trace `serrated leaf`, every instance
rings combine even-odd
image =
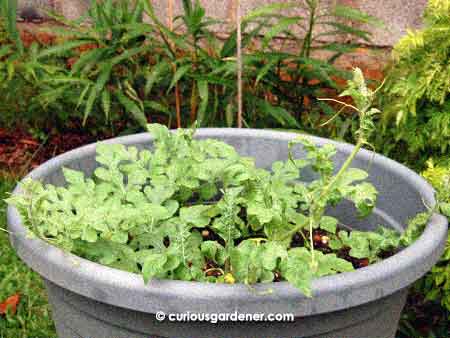
[[[365,182],[360,184],[359,184],[354,187],[352,192],[349,197],[350,200],[354,202],[358,210],[360,217],[365,217],[369,215],[373,209],[375,205],[377,197],[377,191],[373,185],[369,183]]]
[[[89,227],[85,227],[82,234],[81,239],[87,242],[93,243],[97,241],[98,235],[97,237],[97,232],[92,228],[88,226]]]
[[[195,205],[197,206],[184,207],[180,209],[180,217],[182,221],[193,226],[198,227],[203,227],[209,224],[211,218],[207,215],[207,211],[211,208],[206,205]]]
[[[143,266],[142,271],[143,277],[146,284],[150,282],[155,276],[163,271],[164,266],[167,261],[167,257],[163,254],[159,253],[150,253],[145,257]]]
[[[343,259],[339,258],[334,254],[325,254],[316,251],[316,255],[318,262],[318,269],[316,273],[316,277],[321,277],[335,274],[341,272],[349,272],[354,270],[353,264]]]
[[[324,230],[328,232],[333,234],[336,232],[338,221],[336,218],[328,216],[323,216],[320,221],[319,227]]]
[[[311,261],[310,254],[305,248],[295,248],[288,251],[288,256],[283,265],[282,266],[282,273],[288,281],[300,291],[307,296],[310,297],[312,296],[311,284],[314,274],[313,270],[311,269],[310,262]]]
[[[227,252],[223,246],[215,241],[206,241],[201,244],[201,251],[204,256],[220,265],[224,264],[226,259],[228,258]]]
[[[67,168],[63,168],[63,174],[65,179],[68,184],[77,185],[83,185],[85,182],[84,172],[74,170]]]
[[[123,244],[127,243],[128,239],[128,233],[120,231],[116,231],[111,237],[111,239],[114,243],[115,242]]]
[[[266,269],[272,271],[278,266],[278,260],[282,260],[287,258],[288,254],[286,248],[280,244],[275,242],[268,242],[263,244],[263,249],[261,255],[262,266]]]

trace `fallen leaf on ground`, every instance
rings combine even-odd
[[[11,314],[15,314],[17,310],[17,306],[18,306],[20,300],[20,296],[18,293],[7,298],[4,302],[0,303],[0,315],[5,315],[9,307],[9,310]]]

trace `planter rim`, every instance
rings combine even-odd
[[[66,252],[39,239],[31,239],[27,237],[18,212],[14,207],[8,206],[7,215],[11,242],[22,259],[33,269],[45,278],[62,287],[76,293],[104,303],[148,313],[155,313],[159,311],[174,312],[228,313],[233,310],[243,313],[264,313],[289,312],[297,316],[305,316],[335,311],[363,304],[387,296],[408,286],[428,271],[441,255],[445,245],[447,230],[447,219],[439,214],[433,214],[420,238],[410,246],[383,261],[355,271],[315,279],[312,286],[313,298],[307,298],[287,282],[258,284],[250,287],[240,284],[231,285],[169,280],[153,280],[147,286],[140,275],[111,268],[95,263]],[[421,193],[425,204],[435,205],[434,190],[422,177],[404,166],[386,157],[363,149],[358,153],[357,158],[374,160],[386,170],[408,178],[414,188]],[[299,136],[295,133],[262,130],[223,128],[205,128],[197,130],[196,135],[204,138],[223,137],[259,138],[263,139],[289,141]],[[35,169],[26,176],[36,179],[43,177],[60,167],[95,152],[96,142],[73,150],[51,159]],[[102,143],[120,143],[126,145],[137,145],[147,143],[153,139],[147,132],[103,141]],[[323,138],[305,135],[318,145],[329,143],[335,145],[338,150],[345,153],[351,152],[353,146]],[[12,193],[18,193],[20,189],[18,185]]]

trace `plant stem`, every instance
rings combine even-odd
[[[354,148],[352,152],[346,160],[336,175],[332,179],[330,182],[321,193],[319,197],[315,200],[319,201],[332,189],[335,184],[348,168],[349,167],[359,151],[362,147],[364,143],[362,139],[360,139]],[[313,221],[312,217],[317,218],[314,214],[317,210],[317,204],[312,204],[310,208],[310,223],[309,221],[311,247],[313,248],[312,233],[311,229],[313,226]],[[285,234],[280,240],[285,240],[287,239],[302,229],[307,223],[303,223],[298,225],[290,231]],[[322,210],[319,214],[321,216],[323,212]]]
[[[335,175],[327,186],[322,192],[319,198],[317,199],[319,200],[327,194],[332,189],[335,184],[339,179],[345,172],[351,164],[357,154],[362,147],[364,142],[361,140],[359,140],[352,152],[341,167],[337,174]]]
[[[337,174],[333,176],[332,180],[329,183],[321,193],[319,197],[314,201],[322,201],[325,196],[330,192],[336,183],[345,172],[351,164],[353,160],[363,145],[363,141],[360,139],[349,156],[341,167]],[[314,246],[313,233],[314,223],[318,223],[322,217],[324,212],[324,208],[314,203],[310,206],[309,225],[309,232],[311,251],[311,264],[313,268],[316,267],[315,257],[314,250]]]
[[[315,24],[315,17],[316,13],[317,5],[316,1],[312,1],[308,4],[309,6],[309,12],[310,10],[308,29],[305,36],[303,44],[301,50],[301,55],[305,57],[305,58],[309,58],[310,56],[311,46],[312,40],[312,36]]]
[[[176,112],[177,128],[181,128],[181,107],[179,87],[178,82],[175,86],[175,96]],[[175,67],[176,69],[176,66]]]
[[[313,229],[314,221],[312,216],[310,214],[309,221],[309,238],[310,244],[311,260],[311,264],[313,268],[316,264],[315,261],[314,244],[313,233]]]
[[[192,81],[191,98],[191,106],[190,119],[192,124],[196,121],[197,115],[197,109],[198,105],[197,98],[196,81],[194,80]]]

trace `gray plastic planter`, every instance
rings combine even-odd
[[[433,215],[422,236],[414,244],[382,262],[356,271],[318,279],[313,282],[313,298],[306,298],[286,282],[263,284],[250,288],[244,285],[220,285],[191,282],[160,280],[145,286],[141,276],[109,268],[66,253],[39,240],[29,240],[15,208],[8,208],[9,229],[13,232],[10,240],[21,258],[44,278],[52,305],[59,338],[128,338],[173,337],[209,338],[214,337],[241,337],[380,338],[393,338],[409,286],[429,270],[442,253],[447,235],[447,220],[438,214]],[[359,229],[371,229],[380,223],[402,230],[407,219],[424,210],[424,204],[431,205],[435,204],[432,188],[419,176],[405,167],[382,156],[363,150],[358,154],[352,166],[368,169],[369,164],[371,181],[379,190],[379,198],[375,214],[364,220],[356,219],[352,205],[344,203],[328,212],[339,216],[342,221]],[[241,154],[257,158],[257,166],[269,168],[273,161],[287,159],[287,141],[297,138],[297,134],[254,130],[216,129],[200,129],[195,136],[199,138],[217,138],[235,146]],[[294,313],[295,322],[222,322],[215,324],[204,322],[158,322],[154,316],[159,310],[168,313],[273,313]],[[72,151],[52,159],[32,172],[31,177],[55,184],[64,184],[61,166],[82,170],[90,175],[95,168],[95,143]],[[151,147],[152,139],[147,133],[110,140],[106,142]],[[351,151],[352,145],[333,142],[339,150],[335,160],[340,164]],[[315,143],[322,145],[333,141],[311,137]]]

